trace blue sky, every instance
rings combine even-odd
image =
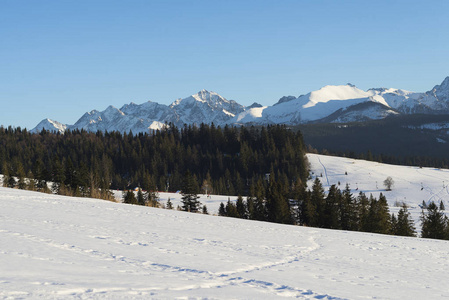
[[[364,90],[373,87],[392,87],[421,92],[429,90],[449,75],[449,1],[278,1],[100,1],[64,1],[0,0],[0,124],[32,128],[46,117],[71,125],[86,112],[93,109],[104,110],[109,104],[119,107],[132,101],[139,104],[149,100],[169,105],[174,99],[186,97],[203,89],[214,91],[229,99],[248,105],[255,101],[265,105],[271,105],[284,95],[301,95],[329,84],[335,85],[351,83]]]

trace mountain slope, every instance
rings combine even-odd
[[[185,124],[190,124],[213,123],[217,125],[223,125],[237,114],[242,112],[245,110],[243,106],[232,100],[228,100],[214,92],[209,92],[206,90],[202,90],[196,94],[186,98],[177,100],[170,105],[179,118],[180,121]]]
[[[172,123],[176,125],[210,123],[222,126],[226,124],[280,124],[295,125],[314,122],[362,122],[368,120],[382,119],[392,115],[407,114],[449,114],[449,76],[442,83],[426,93],[417,93],[399,89],[383,88],[370,89],[366,91],[361,90],[351,84],[339,86],[328,85],[320,89],[298,97],[290,96],[281,97],[273,106],[261,106],[256,104],[246,107],[233,100],[228,100],[216,93],[203,90],[191,96],[174,101],[170,106],[149,102],[140,105],[133,103],[128,104],[119,109],[111,106],[101,112],[94,110],[84,115],[73,125],[64,125],[45,121],[33,130],[38,131],[44,127],[49,130],[63,131],[65,126],[69,129],[83,129],[91,131],[103,130],[127,132],[131,130],[135,133],[148,131],[162,128],[165,123]]]

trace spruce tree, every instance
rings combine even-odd
[[[129,204],[138,204],[137,200],[133,191],[131,190],[127,190],[127,191],[123,193],[123,202]]]
[[[356,204],[348,184],[347,184],[341,195],[339,203],[341,229],[346,230],[357,230],[357,209]]]
[[[341,216],[339,203],[341,202],[341,194],[340,190],[335,186],[337,185],[332,185],[329,189],[328,195],[325,200],[324,214],[322,217],[322,222],[324,228],[337,229],[341,228],[340,215]]]
[[[239,216],[238,212],[237,211],[236,205],[232,202],[231,202],[229,198],[228,199],[226,206],[226,213],[228,217],[238,218]]]
[[[140,205],[144,206],[146,204],[146,200],[143,193],[141,188],[139,186],[137,194],[137,204]]]
[[[423,209],[421,217],[422,225],[421,235],[423,238],[440,239],[448,239],[447,233],[448,229],[448,225],[447,218],[441,210],[440,211],[438,207],[433,201],[427,205],[427,212],[425,213]]]
[[[2,183],[3,187],[8,187],[10,174],[10,171],[7,163],[4,160],[2,167],[3,178],[3,182]]]
[[[409,213],[407,208],[405,205],[399,210],[395,228],[394,228],[392,223],[392,232],[394,235],[405,236],[416,236],[416,231],[413,220],[410,213]]]
[[[241,195],[239,195],[236,202],[236,207],[239,219],[240,218],[247,218],[247,213],[246,206]]]
[[[166,209],[173,209],[173,205],[169,197],[166,204]]]
[[[201,204],[198,200],[199,196],[197,195],[199,190],[198,185],[198,184],[195,179],[188,170],[184,176],[184,180],[181,195],[182,193],[182,208],[184,211],[193,212],[197,212]]]
[[[17,167],[17,174],[18,180],[17,185],[19,189],[26,189],[27,183],[26,185],[25,177],[26,177],[24,169],[22,163],[19,162],[18,166]]]
[[[307,225],[314,227],[323,227],[325,216],[324,210],[325,208],[325,195],[323,187],[319,179],[320,178],[316,178],[313,184],[311,193],[310,198],[310,200],[312,207],[315,207],[316,213],[315,219],[312,223]]]
[[[218,214],[220,216],[227,216],[226,210],[224,205],[223,202],[221,202],[219,207]]]

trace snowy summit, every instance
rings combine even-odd
[[[66,129],[82,129],[90,131],[115,131],[136,133],[149,131],[163,128],[164,124],[169,123],[179,126],[190,124],[212,123],[222,126],[228,124],[234,125],[251,124],[263,125],[270,124],[281,124],[294,125],[313,122],[356,122],[381,119],[394,115],[423,113],[434,114],[449,113],[449,76],[440,85],[436,85],[432,90],[424,93],[416,93],[400,89],[386,88],[375,88],[364,91],[352,84],[342,85],[327,85],[320,89],[298,97],[290,96],[284,96],[272,106],[263,106],[256,104],[246,107],[233,100],[228,100],[217,93],[204,90],[185,98],[177,99],[169,106],[150,101],[139,105],[131,102],[118,109],[112,106],[103,111],[94,110],[84,115],[73,125],[66,125],[46,119],[31,131],[38,132],[43,129],[62,132]]]

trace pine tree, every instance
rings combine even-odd
[[[140,205],[144,206],[146,204],[146,200],[143,193],[141,188],[139,186],[137,194],[137,204]]]
[[[316,178],[313,184],[311,193],[310,198],[311,206],[312,207],[308,209],[312,209],[314,207],[315,207],[316,215],[314,220],[310,220],[312,224],[308,224],[309,226],[316,227],[322,227],[324,222],[325,215],[324,211],[325,205],[325,195],[323,187],[319,179],[320,178]]]
[[[223,202],[221,202],[219,207],[218,214],[220,216],[227,216],[226,210],[224,205]]]
[[[427,207],[427,211],[425,214],[423,209],[421,217],[422,225],[421,235],[423,238],[440,239],[448,239],[447,233],[448,229],[448,225],[447,218],[441,210],[439,210],[438,206],[432,201]]]
[[[229,217],[238,218],[239,216],[236,206],[233,202],[232,203],[228,197],[228,201],[226,205],[226,215]]]
[[[10,174],[9,168],[7,163],[4,160],[2,167],[3,178],[3,182],[2,183],[3,187],[8,187]]]
[[[26,185],[25,177],[26,177],[24,169],[22,163],[19,162],[18,166],[17,167],[17,173],[18,181],[17,185],[19,189],[26,189],[27,183]]]
[[[182,208],[184,211],[193,212],[197,212],[201,204],[198,200],[199,196],[197,195],[198,193],[198,184],[194,178],[188,170],[184,176],[184,180],[182,190],[182,204],[183,202]]]
[[[34,175],[31,170],[27,173],[28,182],[27,189],[27,190],[34,191],[36,190],[35,184],[36,185],[34,177]]]
[[[340,214],[341,229],[346,230],[357,230],[357,211],[356,204],[348,184],[347,184],[341,195],[339,204]]]
[[[369,230],[369,221],[370,223],[369,216],[370,202],[369,200],[363,192],[360,192],[358,196],[357,197],[357,225],[356,227],[358,231],[368,232]]]
[[[169,197],[166,204],[166,209],[173,209],[173,205]]]
[[[236,202],[236,207],[238,215],[239,218],[243,218],[246,219],[247,217],[247,213],[246,206],[241,195],[239,195]]]
[[[391,222],[390,220],[391,226],[391,234],[396,235],[397,235],[398,229],[398,222],[397,217],[396,219],[394,212],[391,216]]]
[[[392,232],[394,235],[405,236],[416,236],[416,230],[414,224],[414,222],[406,206],[405,205],[399,210],[396,225],[395,227],[392,221]]]
[[[274,176],[270,176],[270,178],[266,193],[266,203],[267,219],[269,222],[273,222],[287,224],[291,224],[292,222],[289,204],[285,196],[283,195],[281,186],[280,186],[279,182],[276,182]],[[273,175],[274,172],[270,173]]]
[[[333,184],[329,189],[328,195],[325,200],[324,215],[322,216],[323,220],[322,220],[324,228],[337,229],[341,228],[340,215],[341,216],[339,203],[341,202],[341,193],[339,189]]]
[[[138,204],[137,200],[133,191],[131,190],[127,190],[127,191],[123,193],[123,202],[129,204]]]
[[[207,206],[205,205],[203,205],[202,210],[203,215],[204,214],[208,214]]]

